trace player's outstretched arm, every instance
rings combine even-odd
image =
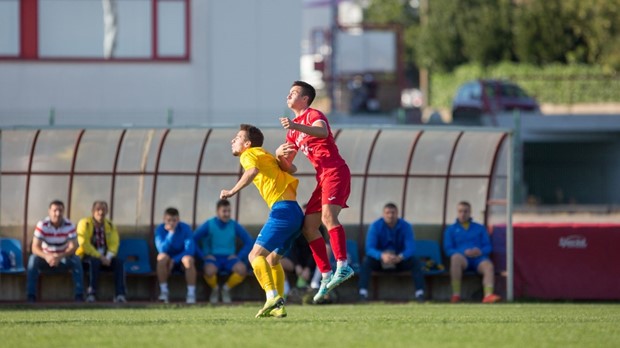
[[[312,126],[308,126],[291,121],[289,118],[284,117],[280,119],[281,125],[286,129],[291,129],[296,130],[314,137],[321,138],[326,138],[330,135],[326,124],[323,120],[318,120],[313,123]]]
[[[259,172],[258,168],[254,167],[255,168],[250,168],[245,171],[242,176],[233,188],[229,190],[221,190],[220,199],[226,199],[233,196],[245,187],[249,185]]]

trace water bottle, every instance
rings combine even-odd
[[[15,253],[12,251],[10,251],[9,256],[10,263],[10,267],[11,269],[15,269],[16,267],[16,260]]]

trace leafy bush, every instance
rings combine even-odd
[[[608,71],[599,66],[583,65],[572,65],[552,64],[541,67],[533,65],[506,62],[484,68],[486,67],[475,64],[461,65],[451,72],[436,72],[431,75],[431,107],[450,107],[457,88],[462,84],[468,81],[481,78],[508,79],[520,85],[529,94],[537,98],[539,103],[562,104],[589,103],[620,102],[620,76]]]

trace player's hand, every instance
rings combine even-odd
[[[111,264],[111,259],[106,258],[105,256],[101,256],[100,260],[102,264],[102,265],[106,266],[110,266]]]
[[[383,263],[388,264],[393,264],[394,262],[394,254],[390,252],[383,252],[381,255],[381,259]]]
[[[285,151],[284,149],[287,144],[288,143],[283,143],[285,144],[282,144],[276,149],[275,154],[277,158],[284,156],[285,156],[284,151]]]
[[[54,267],[56,264],[56,259],[53,255],[49,254],[46,254],[44,259],[48,264],[50,267]]]
[[[277,148],[276,152],[276,156],[279,157],[288,157],[288,155],[296,151],[295,146],[294,144],[290,143],[284,143]]]
[[[220,195],[220,199],[226,199],[231,197],[235,194],[230,190],[221,190]]]
[[[48,261],[49,266],[51,267],[55,267],[59,265],[61,260],[62,259],[56,256],[52,255],[51,254],[51,258]]]
[[[475,247],[471,249],[470,250],[472,255],[470,256],[474,257],[477,257],[481,255],[482,253],[480,249],[476,247]]]
[[[295,123],[291,121],[288,117],[281,117],[280,120],[281,124],[284,129],[295,129]]]
[[[464,252],[465,256],[469,257],[473,257],[477,256],[475,254],[475,250],[473,249],[466,249]]]

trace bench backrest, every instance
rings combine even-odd
[[[20,242],[16,239],[8,238],[0,238],[0,249],[3,253],[5,257],[10,257],[8,256],[12,254],[11,258],[15,258],[11,262],[15,262],[15,265],[7,269],[0,269],[0,273],[19,273],[25,271],[23,261],[23,254]]]
[[[117,257],[125,261],[125,272],[132,274],[140,274],[151,273],[151,268],[149,260],[149,247],[147,241],[143,239],[122,239],[120,243],[119,249]]]

